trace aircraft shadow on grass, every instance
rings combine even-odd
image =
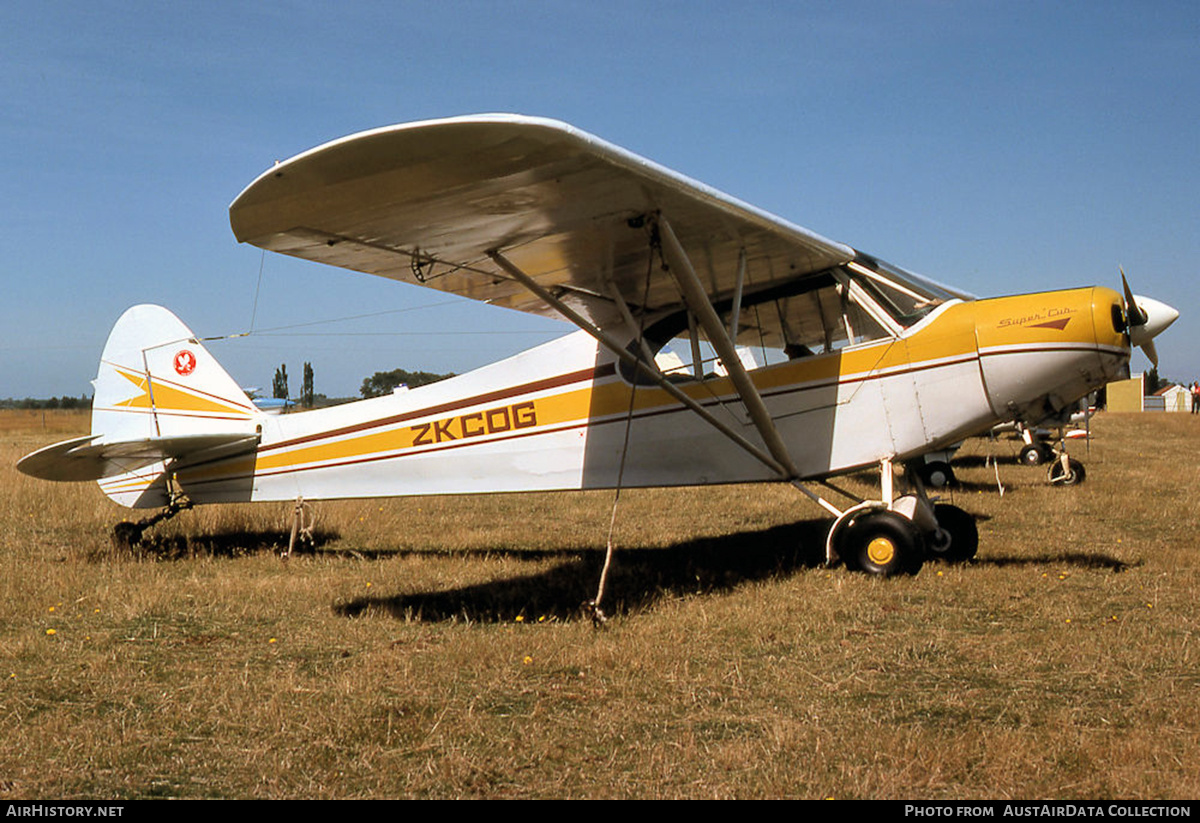
[[[1049,552],[1041,554],[1028,556],[1021,556],[994,554],[973,561],[980,565],[989,565],[998,567],[1017,566],[1067,566],[1085,569],[1106,569],[1116,573],[1123,572],[1130,568],[1142,565],[1142,561],[1130,563],[1105,553],[1071,552],[1056,553]]]
[[[824,546],[830,523],[825,520],[808,520],[772,528],[680,543],[663,549],[619,549],[615,557],[602,607],[608,615],[628,614],[646,608],[663,598],[729,592],[748,582],[788,575],[800,570],[818,568],[824,561]],[[601,551],[518,551],[480,549],[468,551],[446,551],[446,555],[508,557],[531,561],[559,557],[563,562],[541,572],[440,591],[354,598],[333,604],[335,614],[353,618],[370,613],[430,623],[459,620],[485,623],[496,622],[591,619],[584,605],[594,597],[604,557]],[[974,560],[972,565],[1001,567],[1051,565],[1122,572],[1132,565],[1107,554],[1071,552],[1021,556],[987,556]],[[429,551],[378,551],[378,558],[412,555],[429,556]]]
[[[749,582],[787,575],[822,565],[829,520],[813,519],[769,528],[683,542],[662,549],[617,549],[602,608],[609,616],[637,612],[664,598],[729,592]],[[349,618],[371,613],[426,622],[452,621],[492,622],[590,619],[582,604],[594,598],[605,554],[597,550],[525,550],[489,549],[432,551],[405,549],[372,551],[331,552],[366,559],[385,559],[408,556],[502,557],[527,561],[561,560],[555,566],[535,573],[440,591],[354,598],[333,604],[334,613]],[[197,556],[239,557],[268,552],[277,553],[288,545],[289,531],[232,529],[206,536],[156,536],[145,541],[142,551],[161,559],[184,559]],[[1104,553],[1067,552],[1023,556],[988,554],[975,560],[974,565],[999,567],[1053,565],[1121,572],[1133,565]],[[319,550],[339,539],[336,530],[317,530],[306,550]],[[981,522],[991,518],[986,515],[976,516]]]
[[[290,530],[225,529],[214,533],[182,536],[174,535],[145,535],[135,552],[158,559],[173,560],[201,556],[233,558],[265,553],[279,554],[289,546]],[[317,529],[305,543],[303,549],[309,550],[318,549],[338,539],[340,535],[337,531]]]
[[[686,542],[660,549],[618,549],[611,567],[602,608],[609,615],[630,613],[648,607],[661,598],[729,591],[745,583],[818,566],[824,561],[824,545],[830,522],[822,519]],[[334,613],[350,617],[372,612],[429,622],[464,620],[481,622],[590,619],[581,606],[594,597],[604,559],[604,551],[516,551],[476,550],[468,554],[529,559],[563,558],[557,566],[533,574],[461,587],[443,591],[357,598],[335,604]],[[413,552],[427,557],[429,552]]]

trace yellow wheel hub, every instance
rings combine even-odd
[[[896,553],[896,549],[894,544],[890,539],[883,537],[877,537],[868,544],[867,550],[867,554],[871,562],[881,566],[886,565],[892,561]]]

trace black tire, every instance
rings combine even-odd
[[[1067,486],[1077,485],[1085,481],[1086,475],[1083,464],[1073,458],[1068,458],[1066,470],[1064,470],[1061,459],[1054,460],[1047,469],[1047,479],[1052,485]]]
[[[931,461],[920,465],[918,471],[923,482],[927,487],[940,488],[956,485],[956,479],[951,465],[943,461]]]
[[[1044,447],[1039,445],[1025,445],[1021,450],[1019,456],[1019,461],[1022,465],[1032,467],[1044,464],[1053,457],[1053,453],[1049,451]]]
[[[938,531],[928,537],[926,544],[929,557],[951,563],[968,562],[974,558],[978,549],[978,531],[974,516],[959,507],[947,504],[936,504],[933,509],[938,525]]]
[[[887,511],[878,511],[865,514],[850,523],[840,542],[842,549],[842,557],[847,567],[880,576],[892,576],[903,573],[916,574],[923,564],[925,557],[924,539],[910,520],[896,513]]]

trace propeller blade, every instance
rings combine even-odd
[[[1149,339],[1140,345],[1143,352],[1151,362],[1154,367],[1158,368],[1158,357],[1155,345],[1152,339]]]
[[[1123,267],[1119,267],[1122,279],[1126,308],[1126,318],[1127,324],[1131,329],[1136,326],[1141,326],[1145,324],[1147,320],[1147,315],[1138,306],[1126,278]]]

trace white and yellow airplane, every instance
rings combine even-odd
[[[91,435],[41,449],[18,463],[22,472],[52,480],[98,480],[105,494],[125,506],[143,508],[212,503],[789,481],[836,517],[826,545],[828,557],[879,575],[917,571],[927,554],[958,560],[974,556],[978,537],[970,514],[929,500],[918,482],[911,494],[897,496],[892,468],[1008,420],[1038,421],[1126,372],[1132,345],[1149,344],[1178,314],[1163,303],[1097,286],[983,300],[943,287],[778,218],[561,122],[502,113],[410,123],[341,138],[275,165],[250,184],[229,207],[234,235],[261,248],[459,294],[496,305],[570,320],[580,331],[484,368],[427,386],[330,408],[280,415],[261,412],[178,318],[162,307],[137,305],[118,319],[104,350],[95,387]],[[881,467],[880,498],[834,505],[825,478],[871,466]]]

